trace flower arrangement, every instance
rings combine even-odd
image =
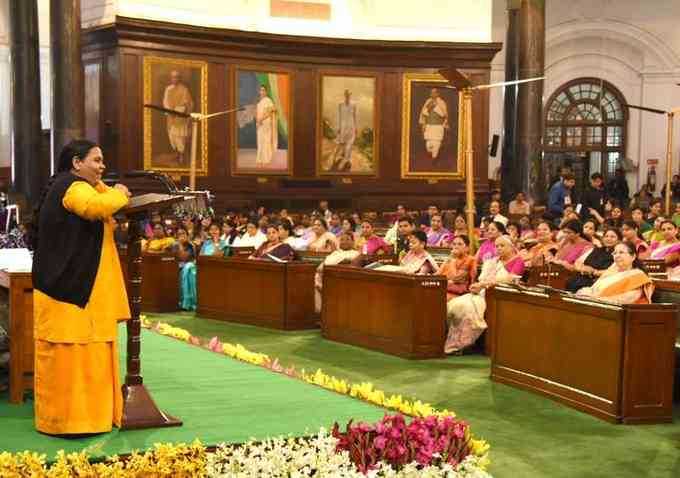
[[[401,470],[407,465],[414,462],[423,467],[441,467],[445,465],[456,467],[472,454],[485,463],[489,446],[479,446],[471,438],[468,424],[453,417],[440,417],[432,415],[425,418],[415,418],[408,424],[403,414],[387,415],[374,426],[363,423],[353,425],[351,421],[346,427],[346,432],[341,432],[337,423],[333,427],[332,436],[338,439],[336,451],[347,451],[351,460],[361,472],[366,473],[379,467],[381,463],[386,463],[396,470]]]
[[[91,462],[86,452],[67,454],[63,451],[58,452],[55,461],[48,465],[44,454],[25,452],[14,454],[6,452],[0,453],[0,476],[15,478],[65,478],[75,477],[126,478],[130,477],[183,478],[205,476],[206,462],[206,449],[200,442],[196,441],[190,445],[184,444],[156,444],[154,448],[141,454],[135,451],[125,460],[115,455],[102,462]]]
[[[250,478],[319,477],[365,478],[370,477],[408,478],[492,478],[485,470],[484,458],[471,453],[455,464],[440,460],[427,465],[416,461],[404,462],[397,468],[387,461],[376,461],[367,472],[361,471],[350,457],[350,453],[342,448],[339,439],[321,430],[316,436],[307,438],[278,438],[259,442],[251,442],[241,446],[221,444],[207,459],[206,476],[210,478]]]

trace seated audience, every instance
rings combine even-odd
[[[454,238],[452,243],[450,256],[444,261],[439,269],[438,274],[447,276],[447,302],[458,296],[469,292],[469,287],[476,275],[477,269],[475,261],[469,250],[469,238],[465,235],[459,235]]]
[[[292,218],[288,215],[288,212],[286,208],[282,209],[281,210],[279,214],[279,221],[283,223],[283,222],[287,222],[292,226],[294,226],[294,222]]]
[[[640,235],[642,235],[649,231],[653,229],[653,226],[644,220],[644,212],[641,208],[637,207],[632,209],[631,214],[632,219],[638,226],[639,231]]]
[[[593,244],[582,237],[582,225],[578,220],[573,220],[566,223],[561,230],[563,238],[558,247],[558,251],[555,257],[550,259],[549,262],[560,264],[569,270],[573,270],[573,265],[576,260],[588,250],[592,248]]]
[[[672,221],[676,224],[676,226],[680,227],[680,202],[679,202],[675,204],[675,206],[674,213],[672,217]]]
[[[293,227],[289,221],[282,221],[278,226],[279,235],[279,239],[283,242],[291,246],[294,250],[298,251],[302,251],[307,249],[307,241],[301,238],[294,236],[294,232]]]
[[[195,250],[185,226],[180,226],[177,231],[177,240],[175,248],[175,252],[179,271],[179,307],[183,310],[195,310],[197,304]]]
[[[398,221],[398,235],[394,245],[394,251],[400,261],[406,254],[409,250],[410,244],[410,236],[415,230],[415,224],[413,220],[410,216],[401,216]]]
[[[501,205],[500,201],[494,200],[489,203],[489,215],[492,221],[501,223],[503,226],[507,226],[509,219],[501,214]]]
[[[451,244],[452,235],[450,231],[443,227],[443,222],[442,217],[438,212],[430,217],[430,227],[426,228],[425,230],[427,237],[427,245],[431,247],[447,247]]]
[[[311,240],[314,234],[312,227],[312,219],[308,214],[303,214],[300,219],[300,223],[294,225],[294,235],[302,239],[307,243]]]
[[[341,222],[340,215],[336,213],[332,213],[331,219],[328,224],[329,228],[329,232],[337,236],[339,236],[343,229]]]
[[[267,240],[248,258],[253,259],[264,259],[275,260],[275,258],[285,261],[295,260],[296,254],[293,248],[288,244],[280,240],[278,225],[271,224],[267,226],[266,234]]]
[[[596,233],[597,227],[595,220],[589,219],[583,223],[582,230],[582,237],[593,244],[594,247],[601,247],[602,244]]]
[[[466,348],[473,345],[487,327],[484,317],[486,308],[485,293],[487,288],[500,283],[508,283],[521,277],[524,272],[524,262],[517,254],[509,237],[505,236],[500,236],[494,240],[497,251],[495,256],[483,263],[479,279],[469,287],[470,292],[459,297],[454,298],[447,303],[447,311],[448,333],[445,346],[445,353],[461,353]]]
[[[399,267],[401,272],[413,274],[432,274],[437,272],[438,268],[435,260],[427,251],[427,237],[424,231],[420,230],[416,230],[411,235],[409,239],[409,251],[399,262]]]
[[[508,213],[511,215],[527,215],[527,216],[531,214],[531,207],[530,202],[526,201],[524,193],[520,192],[516,194],[515,199],[511,201],[508,205]]]
[[[203,242],[200,252],[200,255],[206,255],[223,257],[229,255],[230,247],[220,237],[221,233],[221,229],[219,224],[215,222],[212,222],[209,227],[208,231],[209,235],[208,239]]]
[[[266,230],[269,224],[269,218],[266,216],[259,216],[257,220],[257,224],[259,231],[263,233],[261,234],[266,234]]]
[[[617,229],[611,228],[606,230],[602,238],[602,246],[592,248],[582,255],[574,264],[574,270],[578,273],[567,280],[566,289],[571,292],[575,292],[584,287],[589,287],[613,264],[613,251],[615,247],[622,239],[621,232]]]
[[[661,224],[661,232],[664,238],[660,241],[651,242],[649,258],[653,260],[663,260],[666,265],[669,278],[674,279],[680,276],[680,240],[678,240],[678,229],[672,221],[668,220],[664,220]]]
[[[503,223],[493,221],[486,228],[485,239],[480,246],[476,255],[476,262],[480,265],[496,256],[497,247],[496,246],[496,239],[500,236],[505,234],[506,230]]]
[[[650,245],[655,242],[660,242],[664,240],[664,235],[661,229],[662,224],[666,219],[662,216],[657,216],[652,225],[652,229],[643,234],[643,237]]]
[[[153,235],[151,240],[142,240],[142,251],[145,253],[162,253],[171,249],[175,243],[175,239],[172,237],[167,237],[163,226],[160,222],[153,225]]]
[[[645,218],[646,222],[650,223],[654,223],[656,219],[661,216],[662,210],[662,199],[653,199],[650,205],[649,211]]]
[[[318,252],[331,252],[337,249],[338,245],[336,236],[329,232],[327,224],[325,220],[321,218],[315,218],[312,224],[312,236],[307,248],[309,251]]]
[[[346,217],[342,219],[341,224],[341,232],[344,233],[352,233],[354,236],[356,241],[357,234],[358,235],[356,232],[356,225],[355,221],[353,217]]]
[[[351,214],[351,218],[353,221],[354,227],[353,231],[355,234],[355,239],[361,232],[361,224],[362,220],[361,216],[358,212],[354,212]]]
[[[470,243],[470,253],[475,254],[479,247],[479,237],[475,234],[471,237],[469,237],[467,221],[465,215],[461,214],[456,214],[454,221],[454,229],[452,232],[453,237],[457,237],[461,235],[465,235],[468,239]]]
[[[614,205],[611,210],[608,218],[604,222],[605,226],[616,228],[621,228],[623,224],[624,220],[622,208],[616,205]]]
[[[647,184],[643,184],[640,189],[639,192],[634,194],[633,199],[631,199],[629,206],[631,208],[636,208],[649,209],[653,200],[653,195],[649,191]]]
[[[613,251],[614,265],[607,269],[593,285],[579,290],[577,294],[621,304],[650,303],[654,287],[651,278],[645,273],[641,263],[636,257],[634,244],[627,241],[618,244]]]
[[[221,239],[225,241],[228,246],[232,247],[239,236],[235,223],[232,220],[228,219],[222,224],[222,234]]]
[[[509,222],[506,227],[506,234],[510,237],[513,242],[514,246],[518,249],[522,246],[520,235],[520,227],[518,223],[514,222]]]
[[[643,239],[640,233],[639,227],[637,223],[633,221],[625,221],[622,227],[622,232],[623,240],[628,241],[634,244],[636,248],[636,254],[638,258],[643,259],[647,257],[649,246]]]
[[[539,223],[536,229],[537,243],[530,248],[520,251],[520,255],[524,261],[525,265],[534,267],[541,266],[548,260],[554,257],[558,250],[558,245],[553,238],[553,232],[555,227],[553,223],[545,220]]]
[[[520,236],[523,241],[531,240],[536,238],[536,231],[532,228],[531,219],[528,215],[523,215],[525,216],[520,217],[519,221],[520,231]]]
[[[389,254],[391,251],[391,247],[381,238],[374,233],[373,227],[370,221],[364,220],[361,224],[361,236],[355,241],[355,248],[364,255]]]
[[[358,251],[354,249],[354,234],[344,233],[339,236],[339,248],[330,253],[317,268],[315,275],[315,307],[316,313],[321,313],[323,278],[323,272],[324,266],[344,264],[351,264],[361,255]]]
[[[401,217],[407,217],[407,212],[405,206],[401,205],[397,205],[396,212],[396,216],[390,228],[386,233],[384,239],[388,244],[393,245],[396,243],[398,236],[398,227],[399,221]]]
[[[250,218],[247,223],[245,233],[234,241],[234,247],[252,247],[257,250],[267,239],[266,235],[259,230],[255,220],[254,219],[250,220]]]

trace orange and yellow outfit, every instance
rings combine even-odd
[[[63,208],[87,221],[102,221],[104,225],[100,260],[89,299],[84,307],[55,299],[34,288],[35,386],[35,421],[37,430],[50,434],[73,434],[106,432],[112,430],[112,424],[119,426],[122,418],[122,401],[117,346],[117,322],[129,319],[130,313],[125,286],[113,234],[115,223],[112,215],[127,204],[128,198],[122,193],[99,182],[95,187],[84,181],[76,181],[69,186],[62,199]],[[39,238],[49,242],[49,236]]]

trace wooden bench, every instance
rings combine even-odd
[[[446,333],[446,277],[440,276],[414,275],[363,269],[349,266],[327,266],[324,271],[324,278],[321,323],[322,336],[327,339],[354,345],[410,359],[442,358]]]
[[[141,310],[147,312],[173,312],[179,310],[179,269],[175,255],[170,253],[155,254],[147,253],[142,255],[142,280],[141,293],[142,299]],[[124,248],[119,253],[122,271],[127,283],[127,252]]]
[[[8,297],[8,316],[10,344],[10,352],[9,399],[10,403],[19,404],[23,402],[25,390],[33,390],[34,354],[33,327],[33,298],[32,277],[30,272],[14,272],[0,271],[0,287],[6,290]]]
[[[316,328],[317,318],[314,312],[314,276],[317,264],[298,261],[282,263],[265,260],[254,260],[237,257],[226,258],[209,256],[199,256],[197,266],[197,316],[283,330],[294,330]]]
[[[672,410],[677,304],[643,304],[621,305],[551,292],[524,291],[508,286],[497,286],[487,291],[487,336],[492,342],[491,376],[493,380],[540,394],[612,423],[660,423],[672,421]]]

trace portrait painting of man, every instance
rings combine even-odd
[[[459,146],[459,100],[457,90],[447,88],[447,82],[440,75],[416,74],[405,74],[403,83],[402,148],[402,178],[454,178],[462,176],[462,158],[463,152]]]
[[[207,113],[207,64],[203,62],[170,58],[144,57],[144,103],[154,105],[180,113]],[[145,108],[144,113],[144,131],[145,135],[144,150],[144,163],[146,169],[180,173],[189,171],[191,158],[192,130],[191,119]],[[199,174],[207,174],[207,128],[204,121],[199,126],[197,141],[196,168]]]
[[[236,72],[236,96],[237,106],[243,108],[236,115],[236,132],[234,172],[246,174],[286,174],[290,173],[291,135],[291,102],[290,75],[285,72],[275,72],[257,71],[239,68]]]
[[[323,74],[320,79],[319,123],[318,128],[318,154],[317,169],[320,174],[355,174],[374,175],[377,171],[376,137],[377,125],[376,97],[377,81],[376,77]]]

